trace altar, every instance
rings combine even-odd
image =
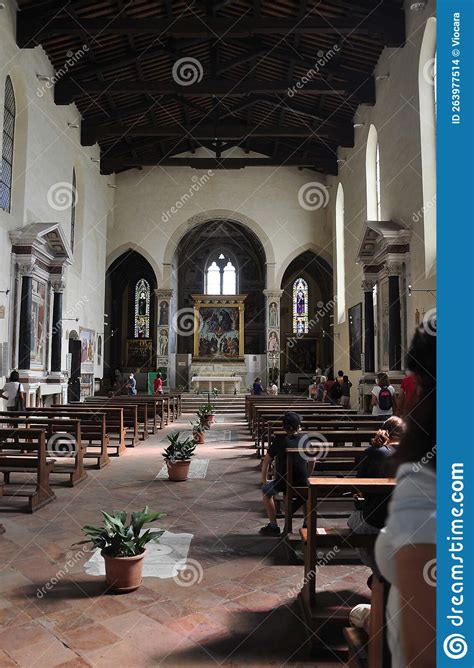
[[[191,377],[192,389],[195,391],[200,392],[205,391],[211,393],[214,388],[218,389],[223,394],[231,394],[240,393],[240,388],[242,380],[242,376],[200,376],[196,375]]]

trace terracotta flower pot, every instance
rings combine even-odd
[[[180,460],[176,461],[167,461],[169,480],[178,482],[180,481],[184,481],[187,479],[191,460]]]
[[[125,593],[136,590],[141,585],[142,577],[143,560],[145,555],[145,550],[142,554],[131,557],[113,557],[102,553],[105,562],[106,578],[106,583],[114,592]]]
[[[202,422],[203,426],[206,426],[210,428],[211,426],[215,421],[215,416],[212,414],[204,416],[203,415]]]
[[[193,433],[193,437],[198,444],[203,444],[205,441],[205,432],[200,432],[198,433]]]

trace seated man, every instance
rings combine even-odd
[[[300,433],[301,427],[301,417],[293,412],[288,412],[283,415],[282,422],[287,435],[277,435],[273,440],[263,460],[261,473],[262,477],[262,487],[263,503],[269,520],[268,524],[260,529],[259,534],[266,536],[280,536],[280,529],[277,523],[274,498],[275,494],[286,490],[286,481],[287,467],[286,452],[287,448],[297,448],[303,443],[304,435]],[[308,480],[307,461],[301,456],[294,457],[293,482],[294,486],[306,486]],[[273,480],[267,482],[267,476],[270,464],[277,457],[275,476]],[[302,499],[294,499],[293,505],[294,512],[306,502]]]

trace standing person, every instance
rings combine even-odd
[[[277,522],[274,498],[275,494],[286,491],[287,462],[286,453],[287,448],[299,448],[300,441],[304,436],[301,432],[301,417],[293,412],[288,412],[283,415],[282,422],[286,434],[275,436],[262,462],[261,474],[262,478],[262,500],[270,523],[260,529],[259,534],[266,536],[280,536],[280,529]],[[294,457],[293,474],[293,482],[295,486],[307,486],[308,474],[307,462],[302,456]],[[267,481],[268,472],[271,462],[277,457],[275,476],[273,480]],[[293,501],[293,511],[295,511],[306,502],[299,498]]]
[[[426,576],[426,564],[435,564],[436,554],[436,335],[436,321],[432,316],[428,326],[425,322],[416,331],[407,356],[407,367],[414,374],[418,389],[417,400],[406,420],[407,429],[394,456],[394,462],[398,467],[396,474],[396,486],[391,498],[387,521],[376,540],[375,555],[377,566],[382,575],[391,585],[386,609],[387,638],[392,657],[392,668],[436,666],[436,590],[431,579]]]
[[[153,388],[155,396],[156,395],[163,395],[163,381],[161,373],[158,373],[154,381]]]
[[[316,380],[317,379],[315,379],[308,389],[309,397],[311,399],[316,400],[318,388],[318,384]]]
[[[395,389],[390,383],[388,375],[385,373],[379,373],[376,378],[376,384],[372,390],[371,395],[372,415],[393,415],[396,409],[396,404]]]
[[[278,387],[275,382],[270,382],[270,384],[268,388],[268,394],[276,396],[277,394],[278,396]]]
[[[264,390],[260,377],[256,377],[254,383],[253,382],[252,394],[256,396],[261,396],[259,395],[263,394]]]
[[[327,374],[327,379],[324,384],[323,401],[328,401],[331,403],[333,403],[330,398],[330,394],[336,382],[332,373]]]
[[[24,410],[25,400],[25,393],[23,385],[20,382],[18,370],[13,370],[10,375],[9,380],[5,384],[3,388],[0,392],[0,398],[7,400],[7,410],[10,411]]]
[[[323,401],[324,393],[324,386],[327,380],[326,376],[322,375],[319,380],[317,387],[317,390],[316,401],[321,402]]]
[[[340,369],[337,373],[337,375],[336,379],[339,384],[342,385],[344,376],[344,372],[341,370]]]
[[[350,409],[351,405],[350,398],[350,392],[352,385],[347,375],[343,375],[343,382],[341,388],[342,392],[341,399],[341,406],[345,408]]]
[[[397,412],[402,417],[406,416],[410,412],[416,401],[416,397],[418,388],[414,374],[408,371],[406,376],[401,381],[397,404]]]
[[[322,369],[320,364],[318,362],[315,372],[315,374],[317,377],[322,375]]]
[[[137,394],[136,383],[137,385],[136,380],[133,373],[130,373],[129,378],[127,385],[128,395],[131,396],[136,396]]]

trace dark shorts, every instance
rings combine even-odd
[[[266,496],[271,498],[277,494],[277,493],[284,492],[286,488],[284,482],[280,480],[271,480],[264,484],[261,489],[262,493]]]

